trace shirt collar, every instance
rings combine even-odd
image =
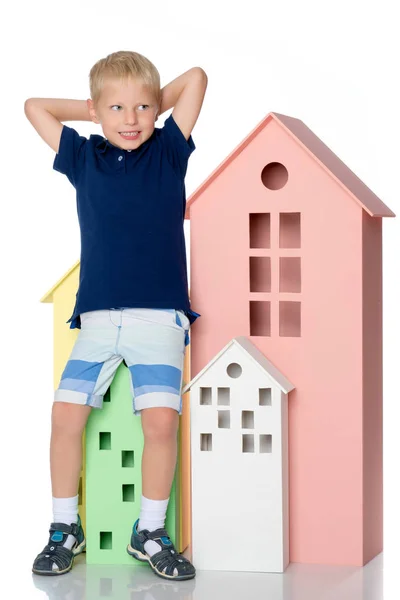
[[[103,153],[108,149],[106,148],[117,149],[114,145],[109,142],[106,138],[101,139],[96,145],[96,149],[101,153]]]

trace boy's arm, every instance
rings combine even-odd
[[[73,121],[78,120],[91,121],[86,100],[63,99],[43,98],[30,98],[25,101],[24,107],[25,115],[42,138],[56,153],[58,153],[61,135],[63,127],[62,121]]]
[[[190,136],[194,126],[197,120],[201,109],[207,86],[208,80],[206,73],[201,67],[193,67],[166,85],[162,90],[162,99],[159,114],[161,114],[172,107],[174,107],[172,115],[187,141]]]

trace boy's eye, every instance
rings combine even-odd
[[[115,107],[121,108],[121,106],[119,105],[115,105],[111,106],[111,110],[112,109]],[[139,107],[147,107],[150,105],[139,105]]]

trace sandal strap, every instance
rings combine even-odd
[[[165,575],[173,575],[175,567],[179,574],[185,564],[191,564],[183,555],[175,553],[174,551],[169,548],[168,549],[164,549],[152,555],[150,559],[153,565],[162,573],[165,568]]]
[[[144,530],[140,531],[140,534],[144,536],[146,538],[146,542],[148,540],[154,540],[161,537],[167,537],[170,539],[168,533],[165,528],[160,528],[153,531]]]
[[[79,527],[77,523],[73,523],[70,525],[63,523],[51,523],[49,531],[50,535],[51,534],[55,531],[61,531],[61,532],[66,534],[70,534],[76,537],[77,539],[79,531]]]
[[[50,558],[57,566],[59,570],[63,570],[67,568],[70,564],[73,557],[73,552],[69,549],[65,547],[60,545],[55,544],[51,546],[47,544],[43,551],[37,556],[36,560],[43,558]]]

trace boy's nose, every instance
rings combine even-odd
[[[136,112],[127,112],[125,118],[126,125],[127,124],[134,124],[138,122],[137,115],[134,113]]]

